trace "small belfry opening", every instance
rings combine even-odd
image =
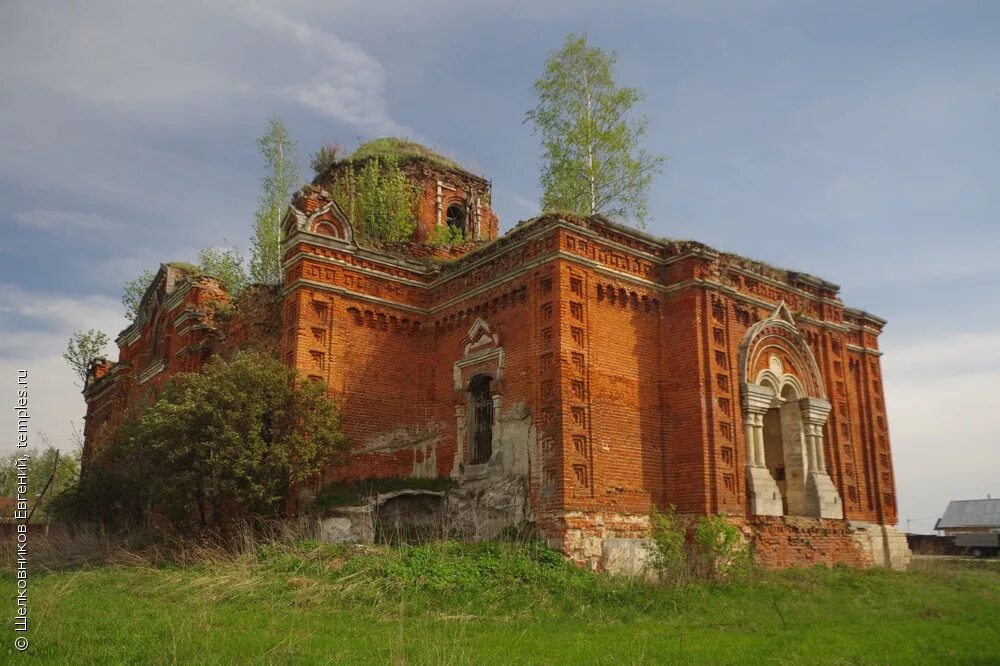
[[[467,215],[465,207],[458,203],[453,203],[447,207],[445,217],[448,227],[455,229],[463,234],[467,234]]]
[[[471,415],[471,421],[469,451],[469,465],[483,464],[489,462],[492,455],[492,444],[494,409],[491,391],[492,377],[485,374],[477,374],[470,380],[468,392]]]

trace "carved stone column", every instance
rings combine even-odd
[[[826,474],[825,455],[823,437],[823,429],[832,406],[828,401],[817,398],[805,398],[800,401],[804,434],[807,442],[809,459],[809,471]]]
[[[755,467],[760,466],[757,462],[757,449],[756,445],[758,433],[762,426],[758,414],[751,412],[744,412],[744,431],[746,446],[746,455],[747,465]]]
[[[823,429],[832,406],[828,401],[817,398],[805,398],[800,401],[804,434],[809,452],[809,468],[806,487],[807,514],[824,518],[843,519],[843,506],[838,492],[827,473],[825,457],[825,447],[823,437]]]
[[[774,515],[779,516],[783,514],[782,500],[777,484],[766,465],[764,446],[763,422],[764,416],[774,397],[773,392],[766,388],[755,384],[742,384],[741,390],[744,425],[744,432],[746,439],[747,459],[746,472],[750,503],[749,512],[754,515]]]
[[[456,429],[456,442],[455,455],[451,475],[452,478],[460,478],[465,458],[466,426],[467,422],[466,406],[458,403],[455,407]]]
[[[501,394],[491,394],[493,412],[492,413],[491,436],[491,459],[498,454],[500,446],[500,432],[501,398]]]

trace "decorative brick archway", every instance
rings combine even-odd
[[[832,405],[827,401],[818,365],[783,301],[767,319],[760,321],[748,330],[740,348],[740,379],[747,463],[746,471],[751,515],[800,515],[827,518],[843,518],[843,507],[840,497],[827,472],[823,430]]]

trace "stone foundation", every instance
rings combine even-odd
[[[484,479],[479,482],[467,482],[445,492],[406,490],[378,495],[362,505],[332,509],[320,520],[320,539],[333,543],[416,542],[445,538],[475,541],[496,538],[508,529],[518,527],[530,520],[525,486],[522,478],[512,476],[501,479]],[[858,567],[879,566],[898,570],[905,569],[911,558],[905,535],[892,527],[863,522],[793,516],[754,516],[747,518],[728,518],[740,528],[753,550],[756,563],[769,568],[843,564]],[[642,576],[647,574],[650,555],[649,516],[644,514],[567,512],[537,516],[536,527],[552,547],[559,549],[575,564],[594,570]],[[684,516],[680,518],[696,520],[696,516]]]
[[[771,568],[846,565],[862,568],[876,566],[899,570],[906,568],[910,558],[905,536],[890,526],[830,519],[790,516],[754,516],[749,518],[730,518],[741,530],[753,549],[755,561],[760,565]],[[644,576],[649,559],[649,521],[646,515],[569,512],[540,522],[541,531],[547,535],[550,545],[561,550],[574,563],[595,570]]]
[[[373,514],[371,506],[363,506],[340,507],[328,510],[318,521],[318,528],[319,540],[329,543],[341,544],[374,543],[375,537]]]
[[[417,543],[448,538],[475,541],[497,538],[505,531],[523,525],[527,519],[527,497],[524,479],[515,476],[464,482],[446,491],[407,489],[374,495],[356,505],[327,509],[319,520],[320,540],[332,543],[379,543],[400,542]]]
[[[587,512],[567,512],[540,517],[537,525],[551,547],[559,549],[574,563],[591,569],[621,573],[639,573],[646,563],[649,528],[649,516],[644,514],[593,513]]]
[[[881,525],[858,521],[848,521],[849,530],[853,538],[865,552],[869,553],[875,565],[895,570],[906,570],[912,556],[905,534],[890,525]]]

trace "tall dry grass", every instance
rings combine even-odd
[[[51,529],[48,534],[30,534],[28,540],[29,570],[40,571],[112,565],[158,566],[173,565],[182,566],[234,562],[243,559],[257,559],[262,545],[293,546],[304,540],[316,538],[316,521],[304,519],[297,521],[277,521],[265,523],[242,523],[230,526],[225,533],[208,530],[200,532],[180,532],[160,529],[151,525],[136,526],[125,530],[113,530],[95,523]],[[0,542],[0,566],[13,567],[18,556],[17,545],[13,539]]]

